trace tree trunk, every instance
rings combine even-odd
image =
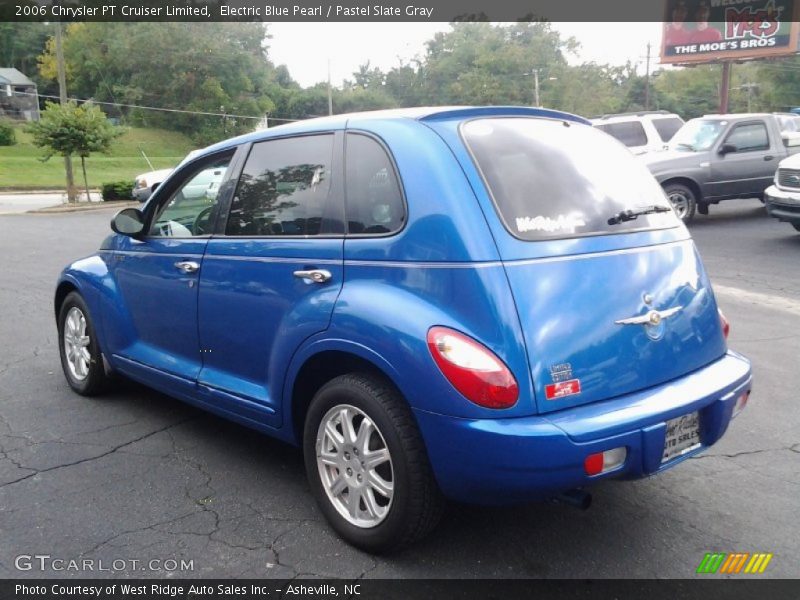
[[[77,201],[77,192],[75,188],[73,171],[71,157],[68,155],[64,157],[65,165],[65,169],[67,184],[67,190],[68,202],[72,203]]]
[[[85,164],[85,157],[81,155],[81,163],[83,172],[85,188],[86,192],[87,202],[91,201],[89,189],[88,185],[88,181]]]

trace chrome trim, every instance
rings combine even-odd
[[[630,324],[641,325],[648,325],[657,326],[664,320],[674,315],[683,309],[682,305],[661,311],[652,310],[643,315],[628,318],[614,321],[615,324],[626,325]]]
[[[200,264],[196,262],[192,261],[180,261],[173,263],[176,268],[184,273],[188,274],[196,272],[200,269]]]
[[[329,271],[321,269],[314,269],[310,270],[298,270],[293,272],[294,277],[309,281],[315,283],[324,283],[328,281],[332,278],[332,274]]]

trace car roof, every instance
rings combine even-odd
[[[681,118],[679,115],[663,110],[657,111],[644,111],[627,113],[607,114],[591,118],[591,122],[594,124],[611,123],[627,121],[638,121],[647,119],[674,118]]]
[[[755,118],[774,117],[774,113],[735,113],[733,114],[710,114],[704,115],[699,118],[707,119],[732,121],[733,120],[742,120]]]
[[[587,119],[570,113],[547,109],[516,106],[492,106],[486,107],[464,106],[440,106],[438,107],[417,107],[348,113],[304,120],[257,131],[223,141],[201,150],[195,158],[211,153],[234,147],[245,143],[261,141],[280,136],[341,129],[361,123],[378,120],[405,120],[412,121],[461,120],[473,118],[497,116],[522,116],[567,120],[592,125]]]

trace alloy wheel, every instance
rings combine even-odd
[[[361,410],[351,405],[337,405],[330,409],[320,421],[316,439],[317,466],[322,484],[328,499],[342,517],[353,525],[363,528],[374,528],[385,519],[389,512],[394,494],[394,474],[390,452],[382,434],[372,419]]]
[[[68,312],[65,319],[63,333],[63,341],[67,365],[71,375],[76,381],[84,381],[88,375],[91,358],[89,350],[90,338],[87,332],[87,326],[86,319],[82,311],[74,305]]]

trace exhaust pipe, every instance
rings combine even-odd
[[[591,506],[592,500],[592,495],[588,492],[576,488],[562,493],[552,499],[559,503],[560,503],[572,506],[581,510],[586,510]]]

